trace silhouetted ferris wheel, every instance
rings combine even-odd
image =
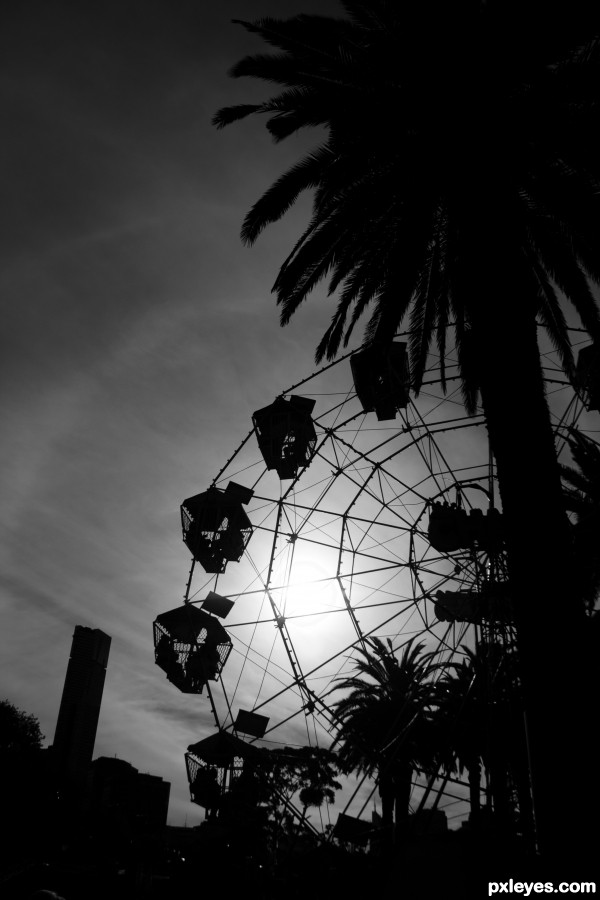
[[[362,349],[308,376],[253,414],[252,428],[210,484],[181,504],[183,539],[193,558],[183,604],[158,616],[154,624],[156,661],[173,685],[185,693],[205,694],[227,749],[214,756],[214,735],[190,747],[186,758],[193,799],[207,807],[210,801],[194,781],[212,767],[218,768],[217,791],[224,791],[241,770],[248,745],[330,745],[335,728],[332,707],[336,680],[353,674],[357,653],[373,636],[390,642],[395,651],[416,635],[439,664],[459,660],[482,639],[512,646],[514,629],[504,551],[503,516],[483,415],[467,416],[462,405],[457,368],[446,360],[447,394],[442,391],[439,372],[433,364],[416,399],[410,392],[405,343],[400,339],[384,354]],[[563,451],[569,427],[596,428],[595,359],[586,348],[580,356],[579,389],[575,390],[547,353],[545,371],[558,448]],[[441,778],[429,783],[449,817],[466,815],[466,792],[458,779]],[[414,808],[427,792],[425,774],[415,782]]]

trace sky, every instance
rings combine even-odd
[[[2,177],[0,184],[1,422],[0,596],[3,638],[1,694],[38,719],[47,742],[52,742],[74,625],[97,627],[113,637],[95,755],[116,755],[172,782],[170,822],[195,824],[204,814],[190,804],[181,755],[200,731],[198,708],[164,682],[152,659],[152,620],[181,600],[190,558],[181,541],[179,506],[183,498],[205,488],[248,429],[251,413],[313,368],[313,352],[331,309],[302,310],[293,326],[281,331],[270,286],[308,210],[308,200],[249,250],[238,239],[243,215],[262,192],[315,138],[304,137],[276,147],[259,121],[217,132],[210,120],[219,107],[266,95],[264,86],[230,80],[226,71],[243,55],[263,50],[260,42],[230,20],[292,15],[301,11],[338,11],[337,3],[283,0],[205,4],[183,0],[133,0],[74,2],[32,0],[6,6],[2,13],[0,95]]]
[[[113,638],[94,756],[117,756],[172,783],[169,823],[196,825],[205,812],[190,803],[183,758],[187,746],[211,734],[215,726],[206,696],[181,695],[154,664],[151,624],[157,615],[182,604],[191,558],[181,539],[180,503],[209,486],[232,456],[220,479],[254,485],[252,555],[216,582],[195,572],[192,596],[201,599],[209,588],[237,598],[236,609],[224,623],[237,640],[226,670],[230,701],[250,709],[290,676],[255,574],[269,564],[271,532],[281,486],[275,475],[257,476],[254,441],[233,455],[250,428],[252,413],[315,370],[313,354],[336,303],[319,290],[283,330],[270,289],[311,208],[308,196],[248,249],[238,238],[243,217],[256,198],[320,136],[300,135],[275,146],[260,121],[248,120],[218,132],[210,123],[217,108],[268,97],[268,87],[226,76],[236,60],[265,46],[230,20],[310,12],[341,13],[336,0],[223,0],[218,4],[165,0],[25,1],[1,12],[0,44],[1,192],[0,204],[1,404],[0,597],[3,641],[0,662],[0,695],[38,718],[47,744],[52,743],[74,626],[102,629]],[[273,569],[274,600],[284,605],[305,672],[336,655],[336,665],[314,671],[328,683],[352,663],[348,649],[354,638],[339,591],[312,586],[309,601],[298,582],[333,579],[341,511],[351,506],[355,518],[345,537],[364,562],[375,555],[394,576],[370,573],[352,582],[363,628],[397,641],[401,628],[372,603],[375,593],[390,603],[425,587],[408,583],[398,562],[392,508],[410,524],[422,520],[425,503],[457,478],[481,478],[488,460],[479,418],[467,423],[456,395],[441,406],[433,388],[422,390],[418,415],[432,422],[461,419],[459,432],[440,431],[438,444],[427,451],[393,425],[376,432],[371,418],[364,436],[342,427],[338,401],[351,384],[348,363],[321,375],[299,391],[316,398],[322,429],[335,422],[341,443],[324,447],[294,510],[321,504],[297,545],[290,539],[300,526],[285,522]],[[368,445],[370,460],[385,460],[392,438],[400,465],[374,488],[358,450]],[[298,744],[306,738],[302,714],[273,737]],[[279,709],[262,709],[276,721],[301,703],[288,693]],[[401,626],[406,637],[423,632],[411,606]],[[435,569],[425,545],[416,549],[425,582]],[[283,593],[292,549],[296,582]],[[335,476],[341,453],[349,468],[343,478]],[[377,528],[366,531],[361,524],[376,516]],[[354,815],[369,796],[363,786]],[[293,619],[308,608],[313,620]],[[259,664],[268,658],[271,668],[267,677]],[[469,502],[482,504],[477,490]]]

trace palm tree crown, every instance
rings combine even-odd
[[[337,747],[340,764],[348,771],[355,770],[377,778],[383,806],[384,825],[392,825],[395,810],[397,825],[407,816],[414,767],[424,765],[432,757],[432,750],[428,743],[431,710],[434,698],[429,656],[423,652],[424,644],[410,640],[404,647],[399,660],[391,648],[377,638],[371,638],[366,647],[358,651],[355,674],[340,681],[335,689],[349,692],[333,706],[338,727],[333,747]]]
[[[457,347],[472,406],[478,378],[468,341],[493,277],[518,294],[518,302],[547,326],[567,369],[573,362],[556,289],[567,294],[591,334],[600,335],[599,317],[586,278],[600,279],[600,267],[596,253],[599,175],[591,128],[596,99],[585,84],[597,72],[598,54],[588,18],[545,16],[528,24],[521,5],[517,22],[512,4],[492,2],[449,4],[434,0],[409,7],[375,0],[343,3],[349,21],[302,15],[286,21],[267,19],[243,26],[283,52],[244,58],[230,72],[234,77],[249,76],[284,86],[284,90],[262,104],[231,107],[219,111],[214,120],[219,127],[254,113],[268,115],[267,128],[277,142],[306,126],[327,126],[326,141],[280,177],[248,213],[241,233],[251,244],[268,224],[279,220],[303,190],[314,189],[314,216],[280,271],[275,287],[285,323],[318,282],[330,273],[329,292],[341,289],[337,311],[316,355],[334,357],[345,334],[346,343],[359,316],[372,305],[368,337],[390,337],[410,309],[415,386],[420,382],[433,333],[444,356],[447,325],[453,320]]]
[[[471,823],[477,825],[480,811],[481,773],[483,767],[487,775],[486,806],[494,811],[498,828],[514,830],[515,802],[519,812],[519,827],[525,834],[532,829],[530,790],[526,760],[526,747],[517,660],[513,649],[500,641],[479,641],[475,651],[463,646],[464,658],[445,667],[439,685],[439,705],[436,716],[440,739],[441,761],[444,768],[451,771],[454,766],[461,772],[467,769],[470,789]]]

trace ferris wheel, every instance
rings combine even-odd
[[[245,745],[292,745],[329,746],[335,733],[334,705],[338,680],[355,674],[356,657],[376,637],[398,652],[412,638],[423,642],[435,665],[459,661],[483,639],[512,644],[514,632],[504,550],[502,509],[483,414],[467,415],[462,404],[457,366],[446,360],[446,393],[438,369],[432,365],[417,398],[409,390],[406,346],[401,337],[385,354],[361,349],[308,376],[253,413],[251,429],[205,489],[185,500],[181,506],[184,543],[193,555],[183,604],[158,616],[154,624],[156,661],[177,689],[200,696],[212,709],[218,734],[229,734],[230,780],[243,763]],[[582,374],[578,391],[565,379],[550,350],[544,355],[547,389],[559,452],[566,454],[569,428],[596,430],[598,401],[586,391]],[[439,806],[458,820],[469,812],[459,779],[445,779],[436,784]],[[191,784],[209,759],[202,747],[215,747],[214,735],[189,748],[186,760]],[[430,791],[425,775],[415,781],[414,806]],[[191,797],[206,807],[200,792]]]

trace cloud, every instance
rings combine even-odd
[[[256,40],[228,23],[230,19],[300,11],[306,4],[266,0],[260,9],[241,1],[202,9],[197,3],[138,2],[33,3],[14,11],[0,42],[4,63],[0,84],[0,120],[4,135],[3,152],[10,175],[0,211],[4,233],[0,287],[4,301],[0,351],[3,437],[0,461],[3,503],[0,513],[3,625],[7,649],[1,672],[8,697],[39,717],[48,740],[52,740],[74,625],[99,627],[113,638],[95,754],[116,755],[173,783],[171,822],[203,814],[190,807],[182,760],[186,745],[215,730],[207,699],[180,695],[154,665],[151,626],[155,615],[182,602],[190,558],[181,541],[179,506],[184,497],[205,488],[251,426],[250,414],[312,368],[312,352],[329,316],[329,305],[317,302],[286,331],[280,330],[270,286],[309,207],[305,204],[249,250],[239,243],[239,227],[247,207],[312,138],[274,148],[259,122],[241,131],[216,132],[208,123],[215,108],[264,87],[233,82],[224,74],[234,59],[258,46]],[[234,707],[251,708],[257,688],[255,682],[242,685]],[[282,739],[302,743],[305,723],[293,720]]]

